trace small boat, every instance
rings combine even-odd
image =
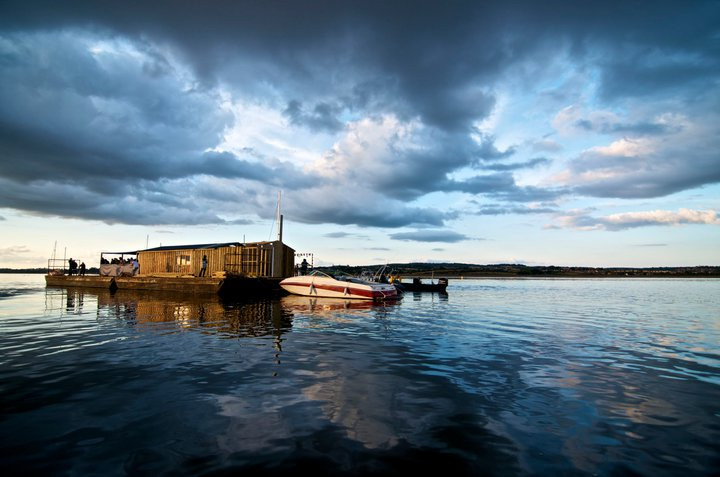
[[[389,279],[387,276],[387,266],[385,265],[375,272],[365,270],[360,276],[360,278],[371,282],[390,283],[396,287],[399,293],[408,292],[430,292],[447,294],[448,278],[439,278],[436,283],[433,278],[429,282],[424,282],[418,277],[413,278],[411,282],[404,281],[393,271],[389,271]]]
[[[355,277],[345,276],[334,277],[315,269],[307,275],[289,277],[280,282],[280,286],[290,293],[298,295],[318,297],[375,300],[389,299],[397,297],[397,289],[391,284],[385,284],[363,280]]]
[[[429,283],[424,283],[418,278],[414,278],[412,282],[394,281],[393,283],[401,292],[433,292],[445,294],[447,293],[448,280],[445,278],[440,278],[436,283],[432,281]]]

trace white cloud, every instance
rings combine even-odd
[[[706,211],[685,209],[683,208],[676,212],[664,210],[659,210],[643,212],[633,212],[613,214],[605,217],[603,221],[609,226],[620,228],[633,227],[647,225],[666,225],[697,224],[720,225],[720,219],[715,211],[707,210]]]
[[[5,257],[9,256],[13,257],[19,254],[29,253],[31,250],[27,246],[23,245],[18,245],[2,248],[0,248],[0,256]]]
[[[611,156],[634,157],[651,154],[654,152],[654,143],[647,139],[633,139],[623,138],[613,142],[606,146],[599,146],[591,148],[587,151],[588,155],[596,154],[600,156]]]
[[[651,226],[676,226],[689,224],[710,225],[720,225],[720,218],[715,210],[694,210],[682,208],[677,211],[661,210],[620,213],[597,217],[590,216],[587,211],[571,211],[557,217],[560,226],[566,228],[574,228],[580,230],[606,230],[615,231],[633,228]]]

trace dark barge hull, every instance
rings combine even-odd
[[[46,275],[45,277],[47,286],[56,287],[74,287],[97,288],[107,289],[111,290],[116,288],[114,277],[100,276],[78,276],[56,275]]]
[[[206,277],[154,277],[134,276],[132,277],[115,277],[115,282],[119,290],[142,290],[165,291],[179,291],[189,293],[205,293],[209,294],[218,293],[222,287],[225,279]]]
[[[180,292],[192,294],[213,294],[232,295],[265,294],[281,291],[279,284],[281,279],[269,278],[230,277],[223,278],[207,277],[160,277],[146,276],[118,277],[96,276],[60,276],[46,275],[46,285],[50,287],[70,287],[103,288],[113,291],[117,289],[124,290],[165,291]]]

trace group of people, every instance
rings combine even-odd
[[[71,276],[73,275],[84,276],[86,272],[86,267],[85,263],[81,261],[79,267],[77,263],[73,258],[68,259],[69,269],[69,275]]]
[[[105,257],[101,257],[100,263],[101,265],[100,270],[100,274],[113,276],[120,275],[127,276],[131,274],[125,266],[130,265],[132,266],[132,275],[138,275],[140,266],[137,257],[129,258],[114,258],[109,261]],[[117,265],[120,267],[103,267],[108,265]]]
[[[104,264],[126,265],[132,264],[138,260],[136,259],[130,259],[114,258],[109,261],[106,258],[102,257],[101,260],[101,265]]]

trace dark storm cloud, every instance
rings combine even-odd
[[[713,83],[720,72],[720,63],[717,49],[708,48],[700,57],[680,59],[676,58],[658,58],[658,52],[644,49],[619,61],[615,61],[604,65],[601,92],[605,98],[610,99],[629,96],[638,97],[661,93],[676,94],[678,83],[698,91]],[[707,30],[699,32],[700,35],[706,34],[717,35],[717,31]]]
[[[499,200],[503,200],[511,202],[533,202],[552,201],[568,195],[571,191],[569,188],[546,188],[531,186],[516,186],[502,191],[492,196]]]
[[[595,152],[587,152],[573,162],[571,170],[578,178],[574,191],[583,195],[599,197],[638,198],[662,197],[680,191],[720,182],[720,139],[709,134],[693,138],[694,144],[686,143],[680,148],[671,143],[660,143],[652,150],[639,152],[632,155],[599,154]],[[584,176],[600,173],[599,177],[585,180]]]
[[[242,178],[285,187],[289,189],[306,187],[319,181],[318,177],[310,177],[290,164],[278,161],[269,161],[262,163],[240,159],[230,152],[216,153],[212,152],[202,153],[195,151],[197,155],[193,158],[192,151],[182,151],[176,156],[172,156],[166,151],[157,151],[150,145],[142,150],[127,148],[94,147],[83,142],[72,142],[77,136],[70,131],[64,132],[60,131],[41,133],[30,130],[21,130],[17,127],[0,125],[0,151],[4,157],[16,159],[0,162],[0,173],[3,177],[22,182],[40,179],[64,181],[93,188],[103,188],[108,183],[142,179],[149,180],[173,179],[197,175],[207,175],[222,178]],[[128,139],[132,141],[141,141],[145,135]],[[116,192],[122,185],[114,184]]]
[[[492,90],[478,89],[478,85],[491,85],[501,71],[548,48],[568,42],[576,55],[588,54],[590,43],[606,48],[622,61],[605,65],[607,90],[619,93],[619,86],[643,88],[644,93],[687,78],[707,78],[714,74],[718,12],[714,2],[693,2],[693,9],[677,2],[616,2],[578,5],[565,2],[454,2],[452,8],[435,1],[349,3],[330,1],[310,2],[152,2],[130,9],[125,2],[75,2],[69,6],[51,2],[37,2],[29,9],[24,2],[5,2],[0,28],[6,29],[51,29],[95,25],[132,37],[141,36],[173,43],[191,60],[200,76],[214,81],[223,78],[247,83],[284,79],[290,89],[315,95],[349,81],[351,85],[342,95],[349,105],[354,86],[376,84],[382,88],[366,90],[365,101],[379,95],[388,106],[422,118],[427,124],[450,130],[466,129],[472,121],[487,115],[494,102]],[[653,67],[652,57],[638,63],[638,56],[649,51],[675,51],[674,72],[690,68],[685,77],[677,77]],[[255,62],[253,71],[234,69],[230,55]],[[308,110],[324,123],[332,123],[333,109],[317,112],[314,105]],[[666,18],[674,18],[672,33],[664,26]],[[630,75],[621,72],[634,67]],[[623,54],[628,43],[632,50]]]
[[[112,47],[129,49],[131,54],[92,54],[92,46],[110,40],[60,32],[29,35],[13,34],[4,38],[0,76],[4,86],[0,92],[0,146],[0,176],[8,181],[7,192],[0,196],[0,205],[39,213],[122,222],[173,223],[186,219],[185,214],[172,212],[175,206],[197,211],[189,223],[221,223],[223,219],[199,209],[208,205],[181,199],[163,186],[164,182],[206,176],[224,179],[243,179],[292,190],[319,183],[319,179],[309,177],[290,163],[269,158],[246,160],[228,152],[220,153],[205,151],[218,143],[224,129],[232,124],[232,118],[218,108],[216,95],[212,90],[188,89],[176,76],[166,77],[163,72],[170,67],[162,54],[145,45],[141,50],[121,42]],[[135,214],[141,218],[128,217],[127,212],[72,203],[68,210],[55,202],[50,183],[91,194],[95,203],[128,204],[137,199]],[[197,199],[213,200],[213,196],[225,195],[228,200],[238,199],[235,194],[208,186]],[[49,200],[29,200],[25,195],[13,196],[8,191],[21,191],[26,186]],[[60,55],[46,55],[45,50],[59,48]],[[168,207],[171,212],[162,215],[159,207]]]
[[[501,152],[495,145],[495,137],[488,135],[480,134],[479,148],[476,153],[478,161],[494,161],[507,158],[513,155],[516,149],[511,147]]]
[[[178,224],[196,225],[205,224],[231,224],[235,221],[222,218],[215,212],[197,207],[196,203],[203,197],[194,190],[180,187],[173,191],[166,190],[161,193],[153,193],[141,184],[136,188],[130,188],[125,196],[107,196],[79,186],[39,180],[29,184],[20,184],[0,178],[0,204],[6,207],[29,211],[38,215],[67,217],[102,221],[109,224],[126,223],[145,225]],[[220,205],[216,210],[222,210]]]
[[[497,215],[518,214],[522,215],[533,214],[543,214],[558,213],[558,207],[523,207],[499,205],[491,205],[480,208],[476,213],[479,215]]]
[[[353,235],[353,234],[345,232],[329,232],[331,233],[327,233],[323,234],[324,237],[331,238],[343,238],[348,237]]]
[[[333,208],[312,199],[297,207],[301,221],[390,227],[411,224],[442,226],[447,215],[435,210],[409,207],[402,203],[438,191],[488,195],[496,199],[520,202],[552,199],[572,190],[580,194],[621,197],[652,197],[720,181],[716,144],[707,141],[687,158],[678,150],[660,167],[640,159],[581,156],[570,169],[576,175],[612,167],[628,173],[557,189],[518,186],[510,171],[547,164],[543,158],[501,162],[517,154],[517,148],[498,149],[492,136],[479,136],[473,124],[486,118],[495,106],[500,82],[529,63],[539,65],[555,51],[566,51],[570,61],[597,71],[601,95],[610,101],[678,94],[680,103],[699,103],[713,94],[720,71],[718,36],[720,12],[715,2],[554,2],[516,1],[478,2],[364,2],[190,2],[158,1],[129,7],[127,2],[78,1],[73,3],[4,1],[0,7],[0,175],[6,187],[0,195],[0,205],[36,212],[93,219],[106,212],[115,220],[124,220],[117,203],[137,211],[142,221],[156,221],[168,207],[167,222],[218,223],[224,219],[205,210],[221,196],[247,198],[254,205],[253,190],[224,192],[207,180],[201,188],[189,184],[207,177],[300,190],[324,185],[322,180],[284,161],[214,151],[235,119],[222,106],[221,87],[236,95],[249,97],[284,114],[290,125],[325,132],[343,131],[349,118],[392,115],[404,121],[418,121],[427,129],[421,147],[396,150],[393,158],[365,172],[355,170],[345,178],[398,201],[390,214],[377,204],[359,211],[356,202]],[[575,126],[602,133],[659,136],[677,133],[676,126],[640,118],[637,122],[595,123],[581,121]],[[69,189],[102,205],[93,206],[71,200],[72,209],[54,202]],[[453,172],[472,167],[479,174],[466,180],[452,180]],[[188,200],[187,190],[196,191],[205,202]],[[49,194],[41,200],[29,197],[23,190]],[[512,77],[533,87],[535,78]]]
[[[176,78],[149,76],[143,72],[141,61],[131,59],[131,55],[106,55],[97,58],[91,51],[91,44],[99,39],[75,36],[65,32],[26,35],[18,34],[4,37],[0,78],[4,85],[0,93],[0,145],[4,156],[15,160],[3,162],[2,175],[22,182],[38,178],[66,181],[88,181],[94,178],[114,178],[129,177],[147,179],[184,176],[190,163],[202,154],[203,150],[216,144],[223,129],[231,124],[232,118],[216,108],[214,93],[188,89]],[[58,51],[57,56],[47,51]]]
[[[400,202],[388,201],[379,202],[375,204],[369,203],[359,206],[357,200],[349,200],[345,202],[337,202],[333,200],[316,205],[312,208],[299,207],[293,204],[289,204],[287,213],[299,222],[310,223],[331,223],[343,225],[353,225],[389,228],[413,225],[420,225],[441,226],[447,218],[451,218],[453,214],[444,212],[429,208],[409,207]]]
[[[547,165],[553,162],[549,159],[545,158],[536,158],[526,161],[517,163],[503,164],[494,164],[483,167],[488,170],[497,171],[509,171],[523,169],[533,168],[542,165]]]
[[[342,107],[322,102],[307,110],[303,106],[302,102],[295,100],[291,100],[285,109],[284,114],[289,117],[292,123],[306,126],[315,130],[325,130],[333,132],[341,130],[345,125],[336,117],[342,112]]]
[[[494,174],[482,175],[477,175],[468,179],[460,181],[445,181],[444,190],[452,190],[466,192],[473,194],[493,194],[503,192],[516,187],[512,174],[503,172]]]
[[[620,133],[632,133],[642,135],[662,134],[670,131],[670,126],[666,124],[658,123],[642,122],[633,124],[617,123],[611,123],[603,122],[598,124],[586,119],[575,122],[577,126],[588,131],[593,131],[605,134]]]
[[[243,160],[228,152],[216,153],[204,153],[200,160],[185,165],[178,171],[177,175],[182,176],[202,174],[225,178],[237,178],[248,179],[268,184],[281,186],[288,189],[304,188],[323,183],[318,177],[308,175],[299,170],[292,165],[285,162],[268,160],[264,163]]]
[[[414,241],[423,242],[439,242],[454,243],[471,239],[467,236],[450,230],[419,230],[411,232],[405,232],[390,234],[390,238],[394,240]]]
[[[441,190],[452,191],[459,191],[474,194],[483,194],[496,199],[513,202],[526,202],[547,201],[556,199],[569,193],[568,188],[542,188],[530,186],[518,186],[516,183],[512,174],[505,172],[475,176],[465,180],[459,181],[445,181]]]
[[[330,238],[351,238],[365,240],[369,240],[369,236],[364,234],[344,232],[330,232],[323,234],[323,237]]]

